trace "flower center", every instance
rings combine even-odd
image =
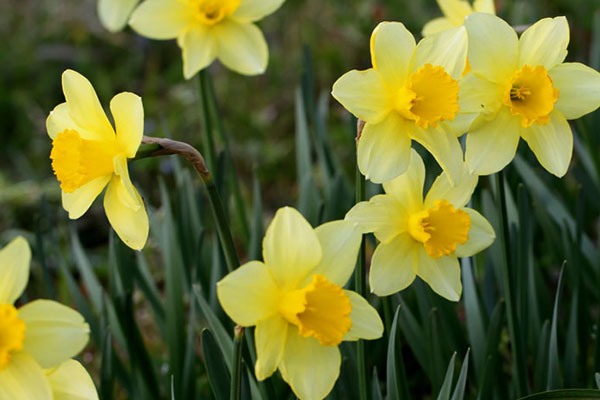
[[[510,80],[505,91],[503,99],[503,103],[510,108],[512,114],[522,116],[521,126],[525,127],[529,127],[535,122],[540,125],[548,124],[550,118],[549,115],[558,99],[559,95],[559,90],[553,88],[553,84],[552,80],[543,66],[539,66],[533,67],[529,65],[524,65],[521,69],[516,72]]]
[[[13,353],[19,351],[23,348],[23,343],[25,339],[25,332],[26,328],[24,320],[18,318],[18,312],[15,307],[9,304],[0,304],[0,371],[6,367],[10,361],[11,355]]]
[[[465,244],[469,237],[468,235],[471,225],[471,221],[469,215],[464,211],[455,209],[447,200],[439,200],[434,203],[434,206],[426,210],[414,213],[409,217],[408,224],[408,229],[409,233],[413,239],[424,244],[424,247],[429,256],[433,258],[439,258],[444,255],[449,255],[455,253],[457,244]]]
[[[239,7],[241,0],[188,0],[194,12],[196,18],[203,24],[210,25],[214,25],[216,24],[226,17],[232,14]]]
[[[352,323],[350,317],[352,308],[350,300],[341,287],[329,282],[323,275],[315,274],[311,283],[304,288],[288,292],[283,295],[279,310],[287,321],[297,326],[299,330],[299,334],[304,337],[314,337],[319,340],[320,344],[326,346],[336,346],[342,341],[343,337],[349,330]]]
[[[455,115],[459,110],[458,102],[459,84],[440,66],[433,66],[430,64],[426,64],[410,76],[405,87],[400,90],[396,97],[395,108],[402,116],[413,121],[421,127],[426,128],[430,126],[435,127],[439,121],[448,120],[454,120]]]
[[[94,179],[114,172],[113,159],[118,152],[116,142],[95,141],[82,139],[78,132],[74,130],[65,130],[57,135],[52,142],[52,148],[50,156],[52,160],[52,167],[63,191],[70,194],[80,187]]]

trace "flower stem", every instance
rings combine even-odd
[[[208,82],[209,84],[208,72],[205,68],[198,73],[200,107],[202,116],[202,125],[203,133],[202,137],[203,145],[202,143],[204,154],[205,152],[208,166],[213,171],[215,167],[215,148],[213,134],[211,117],[210,116]]]
[[[230,393],[230,400],[239,400],[241,392],[241,384],[242,362],[242,348],[243,344],[244,328],[238,325],[236,325],[234,329],[234,357],[232,367],[232,371]]]

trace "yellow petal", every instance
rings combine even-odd
[[[27,354],[21,352],[13,355],[9,364],[0,373],[0,399],[5,400],[54,400],[49,383],[42,369],[34,359]]]
[[[196,73],[210,65],[214,61],[217,56],[217,44],[215,38],[206,27],[200,25],[186,31],[181,34],[178,38],[178,45],[182,48],[183,66],[184,75],[185,79],[191,79]]]
[[[370,69],[363,71],[353,70],[348,72],[341,77],[334,83],[332,91],[332,96],[338,101],[350,112],[358,118],[370,123],[375,124],[380,122],[389,115],[391,109],[385,85],[380,73],[374,69]]]
[[[110,103],[110,108],[115,122],[116,132],[116,139],[128,158],[134,158],[141,143],[144,129],[144,111],[141,97],[135,94],[128,92],[123,92],[113,97]]]
[[[360,339],[374,340],[379,338],[382,336],[384,328],[383,323],[376,309],[371,306],[368,301],[357,293],[346,289],[344,292],[350,299],[352,306],[352,310],[350,316],[352,323],[351,329],[346,334],[343,340],[348,341],[354,341]]]
[[[402,87],[408,76],[410,61],[415,49],[415,40],[413,36],[405,27],[402,23],[396,22],[381,22],[375,29],[372,34],[370,43],[372,64],[375,69],[380,73],[384,80],[390,87],[398,89]]]
[[[526,30],[521,37],[519,43],[519,67],[527,64],[533,66],[542,65],[548,70],[563,62],[567,55],[567,49],[569,41],[569,27],[565,16],[553,18],[545,18],[537,22]]]
[[[130,15],[134,8],[137,4],[139,0],[98,0],[97,10],[100,20],[106,29],[112,32],[120,31],[126,25]]]
[[[77,355],[88,344],[89,334],[89,326],[78,312],[57,302],[46,300],[36,300],[25,305],[18,310],[18,316],[26,323],[26,336],[23,351],[33,356],[43,368],[51,368]]]
[[[481,214],[474,210],[469,208],[462,208],[462,210],[468,214],[471,222],[470,229],[468,233],[469,238],[467,242],[463,244],[457,243],[455,254],[458,257],[470,257],[482,251],[491,245],[495,239],[495,231],[487,220]]]
[[[468,2],[464,0],[437,0],[438,4],[444,15],[456,26],[462,25],[465,17],[473,12],[472,8]]]
[[[494,0],[475,0],[473,6],[475,12],[480,12],[492,14],[496,15]]]
[[[422,159],[415,149],[411,150],[410,162],[406,172],[394,179],[383,184],[384,191],[395,198],[397,202],[403,205],[407,212],[411,212],[422,207],[423,201],[423,191],[425,179],[425,167]]]
[[[465,163],[463,164],[462,173],[453,184],[444,172],[437,177],[429,190],[426,197],[424,205],[425,208],[430,208],[434,206],[435,201],[440,200],[446,200],[456,208],[460,208],[467,204],[471,197],[478,183],[478,176],[470,173]]]
[[[416,268],[417,254],[420,244],[414,241],[408,233],[403,233],[387,244],[381,242],[375,250],[371,263],[371,267],[369,275],[369,283],[372,292],[379,296],[385,296],[390,295],[405,289],[414,281],[416,274]]]
[[[303,216],[296,209],[289,207],[285,207],[278,210],[273,220],[267,229],[263,242],[263,257],[266,264],[280,288],[285,289],[295,288],[320,263],[322,256],[322,250],[317,236],[313,229]]]
[[[361,173],[368,179],[375,183],[381,183],[387,181],[396,177],[404,172],[408,166],[410,159],[410,126],[408,122],[394,113],[391,113],[382,122],[375,124],[367,123],[364,128],[358,143],[358,163]]]
[[[465,68],[467,53],[467,33],[465,27],[455,27],[439,33],[435,35],[429,36],[420,41],[416,47],[414,57],[412,60],[410,70],[414,72],[426,64],[443,67],[446,73],[456,80],[460,78]]]
[[[406,229],[406,224],[407,212],[404,206],[391,195],[375,195],[368,202],[364,201],[357,204],[347,213],[345,219],[357,224],[359,228],[366,233],[373,232],[378,240],[384,243],[388,242],[401,233]]]
[[[154,39],[172,39],[177,37],[184,31],[194,24],[195,20],[193,14],[185,3],[177,0],[145,0],[137,7],[131,16],[129,23],[133,29],[141,35]]]
[[[436,18],[426,23],[422,31],[422,36],[429,36],[451,28],[455,27],[455,25],[451,23],[449,19],[445,17],[439,17],[441,18]]]
[[[85,368],[77,361],[70,359],[64,362],[54,369],[47,371],[47,375],[52,391],[55,400],[98,400],[98,395],[94,383]]]
[[[239,6],[230,17],[240,22],[252,22],[260,20],[273,13],[283,4],[285,0],[242,0]]]
[[[518,39],[514,29],[501,19],[493,15],[482,13],[475,13],[466,18],[465,24],[468,34],[469,41],[468,48],[468,58],[473,72],[493,82],[504,84],[506,80],[510,78],[517,68],[518,56]]]
[[[412,131],[412,139],[416,141],[428,150],[434,157],[442,169],[447,173],[449,178],[453,181],[459,179],[462,173],[463,157],[463,152],[457,137],[454,133],[442,125],[435,127],[429,127],[427,130],[415,125]]]
[[[62,192],[62,203],[63,207],[69,214],[69,219],[78,219],[90,208],[93,202],[106,186],[111,179],[111,175],[106,175],[95,179],[82,186],[71,193]]]
[[[298,398],[305,400],[321,400],[332,390],[340,372],[341,360],[340,352],[337,346],[321,346],[317,339],[311,337],[305,338],[300,336],[295,327],[290,327],[283,360],[280,369],[283,378],[291,387]]]
[[[213,27],[212,32],[214,35],[218,48],[217,56],[222,63],[228,68],[243,75],[257,75],[265,72],[268,62],[268,47],[262,31],[255,25],[251,23],[240,23],[230,19],[225,19]]]
[[[555,67],[549,71],[554,87],[559,90],[559,97],[555,106],[556,110],[560,111],[566,119],[570,120],[579,118],[596,110],[600,105],[600,73],[597,71],[585,65],[578,63],[564,63]]]
[[[230,273],[217,283],[217,295],[222,307],[229,317],[238,324],[242,326],[252,326],[276,312],[278,308],[279,290],[268,269],[262,262],[256,261],[252,261],[247,263]]]
[[[255,368],[255,373],[258,380],[263,380],[271,376],[279,366],[282,361],[288,333],[288,322],[278,314],[262,320],[258,322],[255,331],[255,341],[257,358]]]
[[[13,304],[22,294],[27,284],[30,270],[31,252],[28,242],[23,237],[19,236],[11,241],[10,243],[0,250],[0,284],[0,304]]]
[[[76,124],[72,119],[69,114],[69,108],[66,102],[58,105],[51,111],[46,121],[47,132],[50,138],[53,139],[60,133],[68,129],[72,129],[77,130]]]
[[[480,77],[472,73],[468,73],[459,83],[460,88],[459,101],[460,112],[476,115],[480,114],[485,118],[489,118],[497,113],[502,105],[502,100],[505,90],[503,86]]]
[[[62,87],[69,110],[69,114],[73,121],[84,130],[78,133],[85,139],[96,140],[113,140],[115,136],[114,131],[101,105],[94,89],[90,82],[82,75],[75,71],[71,70],[66,70],[62,75]],[[90,137],[85,137],[87,133],[94,135]]]
[[[512,161],[515,156],[520,136],[520,118],[513,116],[508,109],[503,107],[493,120],[483,122],[480,124],[475,123],[467,135],[466,144],[466,152],[465,159],[471,173],[478,175],[488,175],[499,171]]]
[[[568,169],[572,154],[573,148],[573,135],[569,123],[560,113],[555,111],[550,114],[550,122],[545,125],[539,125],[535,123],[530,128],[521,128],[521,137],[526,141],[540,163],[546,170],[560,178],[565,175]]]
[[[451,301],[459,301],[462,291],[460,267],[457,257],[453,255],[447,256],[443,256],[439,258],[431,258],[423,247],[420,247],[418,252],[417,271],[417,275],[430,285],[433,291],[445,298]]]

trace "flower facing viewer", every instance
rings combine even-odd
[[[146,0],[138,6],[130,18],[130,26],[140,34],[153,39],[176,39],[182,50],[185,78],[189,79],[218,58],[227,68],[244,75],[256,75],[264,72],[268,62],[268,47],[262,32],[254,23],[277,10],[285,0]]]
[[[428,36],[453,27],[462,26],[466,17],[471,14],[478,12],[493,14],[495,14],[495,9],[494,0],[474,0],[472,6],[468,1],[462,0],[436,0],[444,16],[432,20],[425,24],[422,32],[423,36]]]
[[[342,288],[352,275],[361,241],[361,235],[353,223],[346,221],[336,221],[324,224],[314,230],[298,211],[288,207],[278,210],[266,233],[263,242],[263,252],[264,262],[251,261],[228,275],[217,284],[217,295],[222,306],[231,319],[241,326],[256,326],[255,339],[257,358],[255,369],[258,380],[266,379],[278,369],[299,398],[305,400],[322,399],[331,391],[339,374],[341,361],[338,345],[344,340],[375,339],[382,335],[383,324],[375,309],[370,306],[366,300],[356,293]]]
[[[487,175],[503,169],[514,158],[520,137],[526,141],[542,166],[552,174],[561,177],[566,173],[571,158],[573,146],[573,135],[567,120],[576,119],[600,107],[600,73],[580,63],[563,63],[566,57],[569,40],[569,27],[565,17],[543,19],[528,28],[519,39],[512,27],[498,17],[479,13],[468,16],[465,23],[469,36],[468,57],[473,70],[461,82],[463,96],[460,103],[465,112],[481,113],[468,132],[466,144],[466,161],[471,172],[480,175]]]
[[[411,33],[401,23],[385,22],[378,25],[371,37],[371,55],[373,68],[363,71],[351,70],[336,81],[331,94],[348,110],[366,123],[358,144],[358,163],[361,173],[373,182],[380,183],[393,179],[405,171],[410,159],[411,140],[417,141],[429,151],[452,179],[460,173],[462,150],[456,136],[465,132],[467,127],[459,114],[459,87],[458,80],[465,68],[467,49],[467,36],[464,28],[455,28],[424,39],[417,46]]]
[[[80,74],[71,70],[66,70],[62,76],[62,87],[67,102],[57,105],[47,118],[47,130],[52,142],[51,158],[53,170],[60,184],[62,191],[62,204],[71,219],[77,219],[87,211],[97,196],[107,187],[104,199],[104,208],[110,223],[120,238],[131,248],[138,250],[143,248],[148,237],[149,224],[144,202],[130,180],[128,171],[127,158],[134,158],[142,140],[144,118],[142,101],[140,97],[132,93],[125,92],[114,96],[110,103],[110,108],[115,122],[115,130],[108,119],[90,82]]]
[[[494,241],[495,234],[489,222],[475,210],[465,207],[475,189],[478,178],[468,173],[464,167],[460,178],[452,186],[445,172],[439,175],[423,200],[423,190],[425,171],[423,162],[417,152],[413,150],[409,167],[403,175],[383,184],[385,194],[375,196],[367,202],[358,203],[348,213],[345,219],[355,222],[366,232],[373,232],[380,243],[373,254],[369,279],[371,290],[379,296],[390,295],[406,288],[419,276],[438,294],[452,301],[460,300],[462,288],[458,257],[467,257],[482,251]]]
[[[92,400],[98,399],[94,385],[89,375],[79,363],[70,359],[81,351],[88,342],[89,328],[80,314],[75,311],[56,302],[47,300],[36,300],[17,309],[13,304],[21,295],[28,283],[31,254],[29,246],[23,237],[18,237],[0,251],[0,342],[0,400],[64,400],[73,398]]]

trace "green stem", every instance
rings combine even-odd
[[[199,72],[198,76],[200,105],[202,117],[202,124],[203,134],[202,136],[203,146],[206,157],[208,167],[212,172],[215,167],[215,148],[212,128],[212,124],[210,116],[209,99],[209,88],[208,90],[209,80],[208,71],[205,69]]]
[[[230,400],[240,400],[241,390],[242,356],[243,337],[244,335],[244,328],[240,326],[236,326],[234,332],[234,357],[232,367],[232,371],[230,393]]]

